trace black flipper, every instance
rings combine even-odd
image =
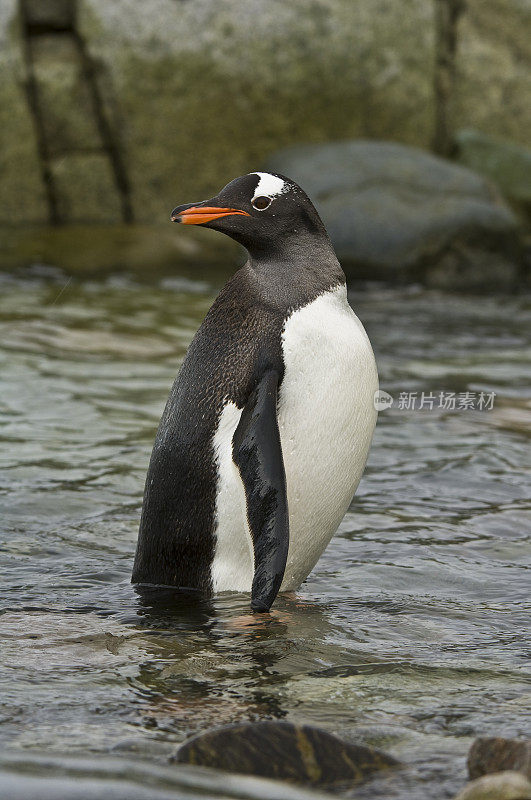
[[[289,525],[285,475],[277,417],[278,372],[269,370],[264,373],[245,406],[233,437],[233,458],[238,468],[245,488],[248,520],[253,540],[255,567],[251,599],[252,611],[268,612],[282,584],[287,559],[289,540]]]

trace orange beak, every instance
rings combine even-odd
[[[252,216],[246,212],[239,209],[202,206],[193,206],[180,211],[176,208],[170,217],[172,221],[190,225],[193,224],[198,225],[231,215],[235,215]]]

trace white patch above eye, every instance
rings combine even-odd
[[[277,196],[286,192],[289,191],[289,186],[285,181],[278,177],[269,173],[257,172],[251,174],[258,175],[260,179],[251,202],[260,196],[266,196],[272,199]]]

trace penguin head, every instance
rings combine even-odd
[[[183,224],[194,224],[220,231],[242,244],[251,253],[274,251],[291,240],[306,236],[327,236],[324,226],[315,208],[305,193],[294,181],[280,174],[257,172],[236,178],[224,187],[218,195],[206,201],[186,204],[176,207],[171,214],[171,220]]]

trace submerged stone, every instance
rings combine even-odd
[[[526,777],[517,772],[508,771],[486,775],[469,783],[457,796],[454,800],[531,800],[531,784]]]
[[[191,738],[181,746],[173,760],[177,762],[210,767],[233,772],[279,779],[294,783],[321,787],[360,781],[379,771],[400,766],[399,762],[385,753],[367,746],[347,743],[327,732],[313,727],[285,722],[266,721],[257,723],[247,723],[225,726]]]

